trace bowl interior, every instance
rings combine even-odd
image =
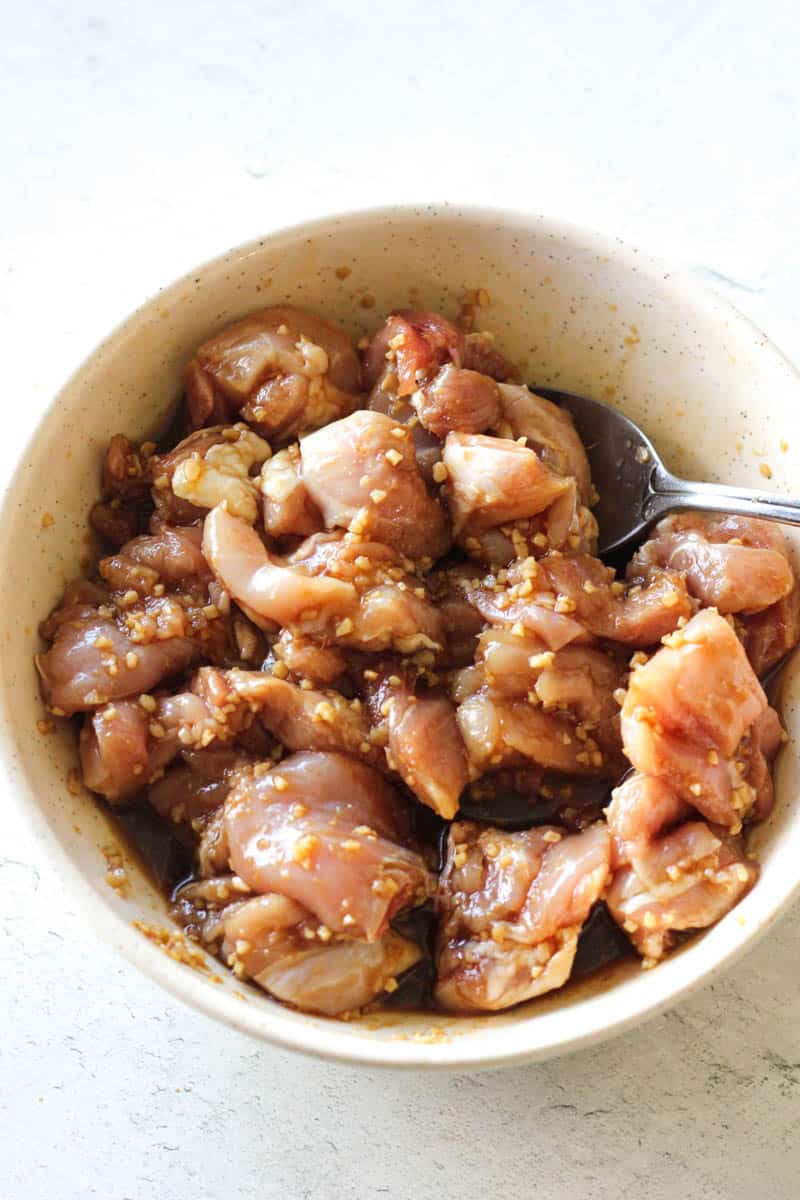
[[[130,889],[123,898],[105,883],[108,854],[117,847],[117,835],[101,808],[72,781],[77,752],[71,731],[42,735],[36,725],[43,715],[32,662],[38,644],[37,627],[88,553],[86,512],[98,493],[100,454],[112,433],[146,437],[164,426],[180,391],[181,368],[199,341],[231,320],[269,304],[291,302],[339,319],[355,337],[372,330],[392,307],[427,307],[456,315],[466,294],[485,288],[476,326],[493,332],[501,349],[520,363],[529,382],[584,393],[618,404],[645,428],[672,468],[683,475],[753,486],[763,483],[759,464],[769,462],[773,487],[789,492],[795,447],[783,452],[800,398],[799,377],[758,331],[721,300],[621,244],[543,218],[445,207],[391,210],[330,219],[267,237],[210,263],[152,298],[94,352],[57,397],[34,437],[6,495],[0,581],[0,700],[10,791],[20,799],[56,869],[73,878],[85,897],[91,919],[131,959],[180,996],[240,1029],[301,1049],[350,1060],[405,1065],[486,1065],[523,1057],[543,1057],[621,1029],[680,994],[733,957],[793,896],[800,848],[799,766],[791,743],[779,757],[776,813],[756,834],[763,870],[756,888],[731,915],[652,972],[625,965],[505,1014],[473,1021],[436,1015],[383,1014],[344,1024],[292,1013],[209,965],[190,967],[170,957],[132,925],[135,920],[160,930],[166,922],[164,901],[140,866],[128,856]],[[792,738],[800,731],[800,670],[788,667],[781,688],[781,711]]]

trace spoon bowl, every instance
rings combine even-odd
[[[535,392],[567,410],[586,449],[593,481],[600,498],[593,510],[599,526],[599,556],[606,558],[623,559],[636,547],[651,526],[663,517],[675,511],[704,510],[755,517],[800,526],[800,500],[756,489],[745,489],[680,479],[668,471],[652,443],[639,426],[623,413],[607,404],[589,398],[547,388],[533,388]]]

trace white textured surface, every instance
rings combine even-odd
[[[4,408],[7,425],[0,461],[5,472],[42,406],[82,355],[143,296],[199,260],[276,224],[347,205],[411,198],[483,200],[554,213],[612,231],[696,268],[757,320],[791,357],[800,358],[800,256],[796,210],[800,168],[800,96],[795,5],[729,3],[496,3],[483,7],[409,0],[403,7],[358,0],[286,6],[240,0],[63,6],[40,0],[8,8],[0,49],[0,249]],[[0,851],[0,1008],[7,1014],[0,1058],[0,1197],[121,1200],[238,1197],[405,1197],[597,1200],[783,1200],[797,1191],[796,1115],[800,1091],[800,940],[792,913],[744,963],[676,1011],[605,1047],[538,1067],[464,1078],[362,1073],[287,1056],[241,1038],[182,1008],[95,941],[11,814]]]

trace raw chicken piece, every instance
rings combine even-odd
[[[402,569],[399,556],[388,547],[344,538],[317,536],[300,546],[284,566],[269,554],[255,531],[246,523],[227,514],[223,509],[214,509],[204,525],[204,553],[222,585],[251,617],[260,623],[284,625],[305,636],[320,637],[341,646],[376,651],[394,648],[405,654],[421,649],[441,650],[443,635],[440,617],[419,582]]]
[[[449,433],[445,442],[443,460],[448,476],[447,488],[455,535],[467,536],[541,513],[569,489],[569,483],[543,466],[535,452],[509,439],[459,433]]]
[[[418,469],[412,441],[407,428],[378,412],[363,409],[304,438],[301,443],[302,478],[308,494],[320,510],[328,528],[341,527],[392,547],[411,558],[438,557],[449,548],[450,538],[445,514],[439,502],[430,495]]]
[[[158,584],[179,585],[185,581],[207,583],[212,576],[201,550],[202,532],[198,526],[171,526],[161,523],[156,533],[137,537],[126,543],[115,555],[102,559],[98,566],[99,573],[110,589],[123,593],[133,589],[141,596],[150,595]]]
[[[775,799],[772,772],[772,764],[776,754],[786,739],[778,713],[769,706],[756,721],[737,749],[736,763],[744,763],[744,770],[741,774],[742,782],[752,789],[753,794],[752,807],[748,815],[750,820],[759,822],[767,819],[772,811]]]
[[[274,456],[263,465],[260,478],[260,489],[263,496],[263,517],[265,530],[269,536],[276,538],[291,535],[305,537],[322,530],[324,525],[321,513],[312,500],[300,476],[301,465],[299,444],[295,443]]]
[[[243,623],[217,588],[202,552],[200,528],[170,526],[154,520],[152,534],[139,536],[99,563],[99,570],[110,590],[94,589],[94,603],[88,603],[85,589],[80,602],[68,594],[40,631],[53,644],[37,658],[46,703],[68,715],[133,695],[149,692],[201,656],[208,662],[233,662],[243,656]]]
[[[739,616],[737,623],[737,628],[753,668],[758,676],[762,677],[782,660],[800,641],[800,588],[796,585],[785,598],[756,614]]]
[[[123,435],[119,434],[112,437],[104,455],[102,471],[102,500],[92,507],[89,518],[91,525],[103,539],[116,545],[121,545],[142,530],[152,507],[149,498],[152,459],[141,448],[134,445]]]
[[[191,680],[191,690],[156,697],[142,694],[138,701],[128,700],[106,704],[85,721],[80,737],[81,759],[85,785],[110,800],[127,799],[158,778],[178,753],[196,751],[222,756],[222,747],[235,740],[254,753],[263,748],[263,739],[252,729],[258,706],[246,695],[239,695],[230,681],[261,674],[241,671],[226,672],[213,667],[202,667]]]
[[[566,411],[523,386],[500,384],[502,417],[514,438],[526,437],[528,446],[535,450],[546,464],[558,475],[573,476],[576,480],[582,502],[590,506],[594,495],[587,456],[570,416]]]
[[[339,691],[306,689],[266,672],[234,670],[216,673],[216,687],[227,690],[227,695],[216,702],[225,711],[232,705],[246,704],[282,744],[290,750],[336,750],[364,757],[370,757],[371,747],[369,740],[370,726],[360,700],[348,701]]]
[[[612,572],[598,560],[586,555],[563,556],[549,555],[539,562],[540,578],[547,579],[551,590],[556,594],[556,608],[571,613],[576,621],[595,636],[619,642],[632,647],[649,647],[676,629],[680,621],[691,616],[692,609],[682,576],[675,572],[655,571],[646,586],[635,585],[627,590],[616,587]]]
[[[647,876],[647,867],[642,864],[656,838],[666,830],[677,825],[692,814],[691,807],[677,796],[666,779],[633,772],[613,791],[611,803],[604,812],[612,838],[612,865],[614,869],[628,863],[640,868],[643,876]]]
[[[169,452],[153,456],[150,462],[150,477],[152,481],[152,499],[161,520],[171,525],[190,525],[202,520],[206,510],[177,495],[173,488],[173,480],[177,470],[184,470],[189,461],[203,458],[212,448],[224,446],[226,442],[225,431],[234,427],[221,423],[206,428],[198,429],[179,442]]]
[[[187,365],[184,371],[184,387],[186,408],[192,430],[200,430],[205,427],[214,426],[227,422],[235,411],[235,407],[221,390],[215,386],[213,377],[204,370],[196,359],[192,359]]]
[[[476,371],[459,368],[450,363],[441,368],[434,377],[411,394],[410,402],[423,427],[438,438],[444,438],[450,433],[456,431],[462,434],[480,434],[485,430],[497,426],[500,418],[500,398],[497,384],[487,376]]]
[[[738,780],[734,786],[728,764],[743,736],[767,708],[766,698],[731,626],[713,610],[702,610],[646,663],[632,672],[621,715],[622,736],[627,756],[636,768],[648,774],[666,777],[676,794],[713,822],[735,829],[741,825],[741,815],[752,803]]]
[[[61,601],[40,624],[39,631],[43,641],[52,642],[61,626],[81,621],[86,618],[96,615],[98,609],[111,603],[109,592],[105,586],[86,579],[76,579],[67,584]]]
[[[645,589],[638,585],[627,590],[600,561],[584,554],[564,555],[552,553],[539,560],[529,557],[482,579],[462,573],[457,577],[468,599],[491,624],[520,628],[539,637],[549,649],[557,650],[571,642],[590,640],[592,635],[636,647],[652,646],[678,626],[692,611],[682,576],[658,570]]]
[[[127,802],[145,787],[151,779],[161,773],[178,752],[178,740],[170,737],[155,742],[149,734],[149,716],[136,700],[121,700],[103,707],[86,720],[80,734],[79,747],[83,783],[89,789],[104,796],[111,804]]]
[[[348,337],[340,329],[316,315],[288,306],[271,308],[241,320],[201,345],[185,376],[188,407],[193,424],[197,427],[237,411],[262,434],[285,438],[304,429],[318,427],[354,409],[360,384],[360,365]]]
[[[281,744],[291,750],[339,750],[363,757],[377,756],[369,741],[370,726],[360,700],[349,701],[337,691],[321,691],[305,688],[267,672],[203,667],[194,677],[191,691],[156,700],[151,720],[164,731],[160,735],[177,736],[180,746],[206,748],[215,743],[225,743],[250,730],[256,717]]]
[[[592,640],[582,626],[564,611],[555,612],[555,599],[546,576],[539,579],[536,561],[531,557],[512,567],[513,575],[504,570],[481,579],[467,567],[450,572],[452,579],[484,620],[491,624],[534,636],[550,650],[557,650],[574,641],[584,642]]]
[[[503,764],[514,765],[528,759],[544,768],[573,775],[617,775],[619,766],[617,755],[604,753],[597,741],[583,730],[580,738],[575,721],[560,713],[548,712],[526,699],[494,700],[482,690],[466,699],[457,709],[458,722],[471,764],[479,770]]]
[[[102,483],[103,495],[108,498],[117,498],[122,500],[141,499],[149,487],[150,481],[152,459],[124,435],[118,434],[111,438],[104,455],[102,467]]]
[[[222,507],[217,507],[206,518],[203,534],[203,553],[222,586],[243,606],[245,611],[263,622],[320,630],[349,616],[357,608],[357,594],[352,585],[328,576],[315,576],[296,568],[281,565],[267,550],[257,532],[244,521],[231,515]]]
[[[542,704],[545,711],[556,709],[567,711],[598,740],[603,749],[618,757],[621,750],[619,730],[619,709],[613,693],[624,684],[628,665],[597,648],[572,645],[555,652],[549,650],[535,637],[517,635],[502,629],[489,629],[481,635],[476,661],[482,668],[488,694],[495,699],[528,697]]]
[[[85,616],[59,624],[50,648],[35,657],[43,697],[48,707],[59,715],[69,715],[150,690],[191,663],[198,654],[199,646],[187,637],[179,619],[179,636],[155,637],[146,642],[135,640],[111,618],[90,610]]]
[[[383,666],[377,672],[367,668],[365,675],[370,714],[376,727],[385,729],[387,735],[386,760],[390,769],[395,770],[418,799],[446,820],[452,819],[458,811],[460,796],[470,777],[467,755],[452,702],[442,693],[435,691],[415,691],[402,669]]]
[[[546,510],[532,517],[516,520],[491,529],[470,531],[462,540],[462,545],[470,558],[497,568],[508,567],[515,559],[540,558],[550,551],[557,550],[563,553],[593,555],[597,548],[598,528],[596,520],[588,508],[577,501],[577,487],[574,478],[564,478],[565,490]]]
[[[463,333],[436,314],[406,313],[393,315],[374,337],[365,357],[365,379],[371,390],[368,405],[371,410],[382,412],[411,430],[419,469],[427,483],[434,482],[434,469],[441,457],[441,439],[448,431],[479,432],[497,423],[499,415],[499,396],[495,383],[483,373],[462,362],[466,344]]]
[[[312,640],[284,629],[272,648],[275,658],[285,664],[289,672],[299,679],[309,679],[316,684],[332,684],[344,674],[346,669],[346,660],[342,652],[331,647],[320,646]]]
[[[267,894],[231,906],[221,917],[222,955],[239,978],[250,978],[275,997],[303,1010],[331,1016],[357,1012],[396,982],[396,977],[411,968],[421,957],[420,947],[389,929],[377,940],[369,942],[332,938],[306,909],[281,895]]]
[[[412,310],[403,310],[389,316],[385,324],[373,338],[364,356],[363,374],[366,387],[372,390],[389,369],[396,378],[393,388],[401,397],[409,396],[423,384],[435,376],[440,368],[449,363],[461,368],[464,354],[464,334],[439,314]]]
[[[329,639],[341,646],[368,651],[394,649],[404,654],[411,654],[418,650],[440,651],[444,638],[441,618],[420,578],[411,573],[414,563],[383,543],[363,541],[359,536],[337,533],[308,538],[287,560],[313,574],[324,573],[354,584],[358,594],[358,606],[351,629],[346,624],[335,627]],[[426,567],[430,562],[429,558],[420,561]]]
[[[413,654],[418,651],[438,652],[444,643],[441,618],[422,588],[401,588],[399,584],[387,583],[368,588],[362,596],[352,631],[335,638],[340,645],[376,652],[392,649],[404,654]]]
[[[517,368],[495,348],[493,334],[484,331],[465,334],[463,364],[465,368],[486,375],[499,382],[515,383],[518,378]]]
[[[690,594],[700,600],[704,607],[715,606],[720,613],[759,612],[785,598],[793,588],[795,581],[787,556],[785,537],[772,523],[750,518],[698,513],[683,513],[669,516],[657,525],[628,568],[628,578],[636,578],[637,574],[653,564],[680,572],[685,575]]]
[[[657,843],[663,873],[659,876],[652,855],[648,861],[651,871],[649,882],[642,879],[633,865],[616,871],[606,894],[606,903],[613,918],[624,929],[641,955],[650,962],[660,959],[675,943],[678,932],[708,927],[722,918],[753,886],[759,873],[757,864],[745,858],[741,839],[714,834],[705,822],[687,822]]]
[[[330,753],[303,753],[290,756],[278,766],[264,771],[263,765],[241,772],[226,802],[225,819],[233,869],[254,889],[263,893],[277,891],[310,909],[328,930],[373,940],[383,935],[396,912],[424,901],[432,884],[422,857],[400,844],[404,835],[401,799],[377,771],[345,755]]]
[[[223,441],[208,447],[202,455],[197,450],[189,458],[183,458],[174,468],[170,481],[173,495],[201,510],[207,510],[225,502],[229,512],[253,523],[258,515],[258,494],[255,480],[251,478],[251,472],[271,456],[270,444],[241,423],[222,429]]]
[[[574,836],[552,826],[511,833],[469,822],[457,822],[450,827],[446,860],[437,891],[437,908],[441,922],[437,947],[437,1001],[448,1009],[466,1012],[492,1011],[506,1008],[561,986],[569,977],[581,927],[594,903],[598,900],[609,877],[610,847],[607,829],[599,823]]]

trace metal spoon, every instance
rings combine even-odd
[[[667,514],[681,510],[702,510],[729,513],[800,525],[800,500],[751,489],[741,489],[703,482],[689,482],[672,475],[665,467],[651,442],[638,426],[621,412],[601,402],[548,388],[532,388],[535,392],[558,404],[570,413],[586,450],[594,483],[600,498],[593,511],[600,528],[600,555],[606,557],[632,550],[652,525]]]

